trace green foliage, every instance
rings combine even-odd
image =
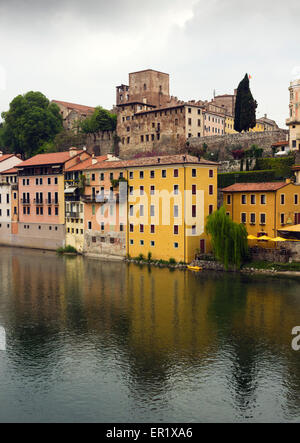
[[[100,131],[113,131],[116,129],[117,119],[117,114],[111,114],[110,112],[99,106],[95,110],[93,114],[80,122],[77,123],[81,131],[86,134],[94,134]]]
[[[143,261],[144,261],[145,258],[143,254],[142,253],[138,255],[140,256],[137,257],[138,260]]]
[[[286,263],[276,263],[261,261],[252,261],[248,263],[243,267],[265,270],[288,271],[300,271],[300,263],[298,262]]]
[[[243,261],[247,256],[248,249],[247,232],[244,225],[235,223],[226,214],[225,207],[222,207],[207,217],[207,221],[205,229],[206,233],[210,235],[214,254],[217,260],[224,264],[226,271],[230,265],[233,265],[234,267],[239,269]]]
[[[79,184],[79,190],[80,194],[83,194],[85,190],[86,180],[86,176],[83,174],[80,175]]]
[[[258,170],[271,169],[275,171],[276,178],[277,177],[283,177],[288,178],[294,176],[293,172],[291,168],[294,164],[295,160],[293,155],[289,155],[288,157],[280,158],[264,158],[258,159],[256,160],[255,169]]]
[[[77,253],[76,247],[75,249],[73,246],[67,245],[69,246],[64,247],[64,248],[62,247],[57,249],[56,251],[58,254],[71,253]]]
[[[279,177],[276,175],[276,171],[271,169],[271,170],[247,171],[238,172],[222,173],[218,174],[218,188],[222,189],[235,183],[243,183],[266,182],[274,182],[282,180],[285,177]]]
[[[152,259],[152,253],[150,252],[148,252],[148,261],[150,262]]]
[[[257,102],[253,98],[249,85],[249,78],[247,73],[244,78],[240,83],[238,87],[237,92],[235,110],[235,114],[234,129],[238,132],[247,131],[251,128],[255,127],[256,123],[256,114]]]
[[[262,157],[263,153],[263,148],[259,148],[258,145],[254,144],[252,144],[250,148],[246,150],[245,149],[245,154],[246,158],[253,159],[257,159]],[[267,167],[266,169],[268,169]]]
[[[174,258],[170,258],[169,260],[169,264],[174,265],[177,263],[175,259]]]
[[[4,120],[1,137],[3,144],[8,148],[9,152],[19,153],[24,157],[29,157],[35,154],[46,143],[52,142],[54,138],[62,129],[62,119],[59,108],[56,104],[51,104],[47,98],[40,92],[31,91],[23,95],[19,95],[13,99],[10,104],[9,111],[1,113]]]

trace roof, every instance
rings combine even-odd
[[[18,173],[18,172],[17,168],[13,167],[15,168],[11,168],[7,170],[1,172],[1,174],[5,174],[3,175],[9,174],[13,174]]]
[[[94,159],[95,161],[96,159],[97,163],[101,163],[107,160],[109,156],[105,155],[103,156],[93,157],[95,158],[90,157],[87,159],[78,163],[75,165],[67,169],[66,168],[66,172],[79,171],[86,169],[90,166],[92,165]]]
[[[281,141],[273,143],[272,144],[271,146],[285,146],[289,145],[289,142],[287,141]]]
[[[270,191],[276,191],[281,188],[287,185],[289,183],[283,182],[267,182],[263,183],[236,183],[232,185],[222,189],[223,192],[239,192]]]
[[[146,70],[142,70],[129,73],[129,75],[134,74],[136,74],[146,72],[154,72],[166,75],[170,76],[168,75],[170,74],[164,73],[164,72],[151,69],[144,69]]]
[[[94,112],[95,108],[96,107],[92,107],[84,105],[76,104],[68,102],[56,100],[53,100],[51,101],[57,104],[60,104],[70,109],[74,109],[81,112]]]
[[[45,165],[58,164],[64,164],[64,163],[72,158],[69,151],[62,151],[64,152],[60,152],[45,154],[39,154],[22,162],[15,167],[20,168],[31,166]],[[82,150],[78,150],[77,155],[84,152],[86,152]]]
[[[192,164],[217,166],[219,163],[214,162],[206,160],[201,158],[200,161],[197,157],[189,155],[169,155],[165,156],[145,157],[142,158],[127,160],[119,161],[103,162],[99,162],[86,169],[117,169],[134,167],[149,166],[165,165],[178,164]]]
[[[15,155],[13,154],[2,154],[4,155],[0,156],[0,162],[1,162],[8,159],[9,158],[13,157]]]

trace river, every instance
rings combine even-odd
[[[182,271],[102,261],[80,257],[60,256],[50,252],[0,247],[0,325],[6,333],[6,349],[0,351],[0,422],[8,422],[253,422],[300,421],[300,351],[294,351],[291,346],[293,328],[300,324],[300,281],[295,279],[220,273]]]

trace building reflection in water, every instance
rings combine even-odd
[[[258,391],[264,382],[280,383],[288,410],[299,414],[300,372],[300,355],[291,350],[291,329],[299,323],[300,305],[298,281],[227,274],[194,273],[119,263],[108,263],[80,257],[59,257],[52,253],[6,249],[6,255],[0,257],[0,274],[5,290],[9,296],[2,298],[1,306],[9,315],[4,326],[13,331],[14,358],[24,373],[35,366],[43,369],[51,377],[54,368],[64,356],[64,350],[71,348],[88,359],[93,355],[94,372],[98,371],[105,358],[115,358],[130,390],[130,395],[151,401],[158,393],[162,396],[173,388],[172,383],[181,387],[195,379],[199,384],[214,383],[214,377],[223,386],[239,415],[246,417],[258,406]]]

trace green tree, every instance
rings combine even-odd
[[[236,101],[235,108],[235,114],[234,129],[238,132],[247,131],[251,128],[255,127],[256,123],[256,114],[257,102],[253,98],[249,85],[249,78],[247,73],[243,80],[239,84],[237,91]]]
[[[244,225],[233,222],[230,217],[226,215],[225,207],[222,207],[208,216],[205,230],[211,237],[212,246],[214,254],[217,260],[224,264],[226,271],[230,265],[233,265],[235,269],[239,269],[244,259],[246,258],[248,250],[247,232]]]
[[[19,95],[12,100],[8,111],[2,113],[2,118],[4,119],[2,141],[9,151],[15,153],[19,153],[24,157],[30,157],[38,151],[44,143],[53,141],[54,137],[62,130],[62,119],[59,108],[56,104],[51,104],[47,98],[40,92],[31,91],[23,95]]]
[[[94,134],[100,131],[113,131],[116,129],[117,119],[117,115],[111,113],[103,108],[99,106],[95,108],[94,113],[89,117],[77,123],[78,127],[79,127],[80,131],[86,134]]]

